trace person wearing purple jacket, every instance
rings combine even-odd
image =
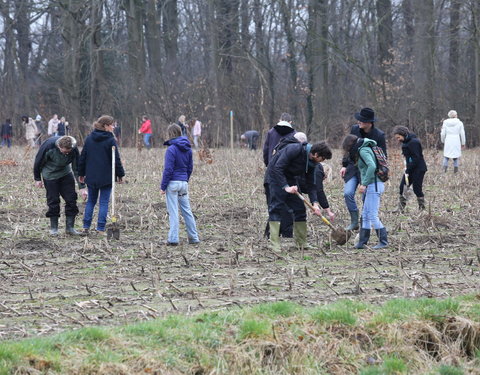
[[[196,227],[195,219],[190,207],[188,191],[188,182],[193,170],[193,162],[191,146],[187,137],[182,135],[182,130],[178,124],[171,124],[167,129],[167,141],[163,144],[168,146],[165,156],[164,168],[161,185],[161,194],[166,194],[166,200],[167,210],[169,214],[169,229],[167,245],[172,246],[177,246],[179,242],[179,226],[178,205],[180,205],[181,212],[184,219],[189,243],[195,244],[200,242]]]

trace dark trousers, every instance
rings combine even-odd
[[[293,211],[286,206],[285,209],[282,213],[280,223],[281,221],[280,228],[280,236],[287,238],[293,237]],[[270,188],[268,183],[264,183],[264,186],[267,204],[268,209],[270,210]],[[267,238],[269,235],[269,227],[267,224],[266,231],[268,232]]]
[[[76,216],[79,212],[77,204],[77,194],[75,190],[75,181],[72,173],[69,174],[58,179],[50,180],[44,180],[44,185],[46,189],[46,194],[48,209],[45,217],[60,217],[60,196],[65,200],[65,216]]]
[[[276,185],[270,184],[270,196],[269,217],[269,221],[281,221],[283,213],[289,210],[293,211],[294,221],[297,222],[306,221],[306,211],[305,206],[303,202],[297,195],[288,193],[282,188]]]
[[[423,185],[424,176],[426,172],[424,171],[414,171],[409,174],[409,186],[413,185],[413,190],[414,192],[417,197],[424,197],[424,194],[422,189]],[[400,185],[400,195],[403,195],[404,188],[406,184],[405,179],[405,175],[403,175]]]

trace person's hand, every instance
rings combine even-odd
[[[85,182],[85,176],[79,176],[78,179],[80,183],[84,184]]]
[[[461,147],[462,150],[465,150],[466,148],[465,144],[464,146],[463,144]]]
[[[342,178],[345,176],[346,172],[346,167],[342,167],[340,171],[340,174]]]
[[[117,182],[118,184],[122,184],[123,182],[123,178],[121,177],[117,177]]]
[[[359,185],[358,187],[358,191],[361,195],[362,194],[366,191],[367,187],[364,185]]]
[[[313,211],[314,214],[318,216],[321,216],[321,210],[319,206],[318,202],[315,202],[313,205],[314,210]]]
[[[326,208],[325,211],[330,221],[333,222],[335,218],[335,214],[332,212],[330,208]]]
[[[163,196],[164,195],[167,193],[163,190],[160,190],[160,192]]]
[[[41,180],[39,181],[35,181],[35,186],[38,188],[43,188],[44,186],[42,181]]]
[[[288,193],[292,194],[296,194],[298,192],[298,188],[295,184],[294,186],[291,186],[285,187],[285,191]]]
[[[79,191],[81,196],[84,202],[85,201],[86,201],[88,197],[88,192],[86,188],[83,188]]]

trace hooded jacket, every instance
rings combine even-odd
[[[80,157],[79,164],[79,176],[85,176],[85,181],[88,186],[98,189],[112,184],[112,147],[115,147],[115,178],[122,178],[125,174],[121,161],[117,145],[113,133],[96,129],[86,138]]]
[[[443,122],[441,133],[441,140],[444,144],[444,156],[448,158],[457,158],[461,156],[461,146],[465,144],[466,141],[465,136],[464,126],[462,122],[457,118],[449,118]]]
[[[286,137],[286,136],[295,134],[295,131],[290,123],[286,121],[281,121],[268,131],[263,148],[263,158],[265,166],[268,166],[269,162],[271,159],[273,151],[282,138]]]
[[[360,173],[360,184],[366,186],[370,184],[378,181],[375,174],[377,166],[376,158],[372,149],[371,150],[371,146],[376,146],[377,144],[374,140],[367,138],[363,139],[363,141],[360,137],[357,143],[358,149],[358,161],[357,165]]]
[[[404,155],[406,162],[406,169],[405,173],[411,175],[414,171],[423,172],[427,172],[427,166],[424,158],[421,144],[417,136],[413,133],[409,133],[405,138],[402,144],[402,154]]]
[[[189,181],[189,179],[193,170],[193,162],[191,146],[188,137],[183,136],[182,136],[168,140],[163,144],[168,146],[165,156],[164,168],[161,185],[161,190],[166,191],[168,184],[172,181]]]
[[[151,120],[149,119],[146,120],[146,121],[142,123],[141,127],[139,130],[140,133],[145,134],[152,134]]]
[[[59,179],[73,172],[74,175],[78,182],[78,172],[79,152],[76,146],[76,140],[74,143],[75,145],[69,154],[65,155],[59,149],[57,145],[58,141],[61,137],[51,137],[44,142],[40,147],[35,158],[34,165],[34,181],[41,181],[42,176],[44,180],[52,180]],[[80,189],[85,185],[78,183]]]

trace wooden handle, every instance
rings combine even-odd
[[[315,210],[314,206],[309,202],[307,201],[303,195],[298,192],[296,192],[296,195],[313,211]],[[320,213],[320,217],[322,221],[332,229],[334,229],[333,225],[331,224],[329,220]]]

